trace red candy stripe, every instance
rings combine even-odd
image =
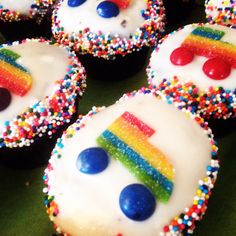
[[[109,1],[113,2],[117,4],[119,8],[124,9],[128,7],[130,3],[130,0],[111,0]]]
[[[151,137],[155,132],[155,130],[150,127],[146,124],[140,120],[135,116],[132,114],[128,112],[124,112],[122,116],[122,118],[123,118],[127,121],[132,125],[137,127],[141,132],[148,137]]]

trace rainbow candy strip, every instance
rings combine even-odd
[[[6,49],[2,49],[1,51],[0,49],[0,85],[19,96],[24,96],[30,89],[32,85],[32,78],[27,70],[15,61],[21,56],[10,50]]]
[[[152,136],[155,131],[132,114],[128,112],[126,112],[113,122],[97,139],[97,143],[107,151],[109,155],[117,159],[136,176],[137,179],[146,185],[153,193],[158,200],[164,202],[168,201],[173,190],[174,169],[167,159],[165,155],[148,141],[148,138]]]
[[[225,34],[225,32],[206,27],[202,26],[199,26],[191,32],[191,33],[185,40],[182,44],[182,46],[189,49],[198,55],[207,57],[211,58],[215,57],[219,57],[223,59],[227,62],[233,67],[236,68],[236,45],[227,42],[221,41],[221,39]]]

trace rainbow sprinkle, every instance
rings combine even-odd
[[[6,49],[2,49],[1,51],[0,49],[0,84],[6,88],[10,91],[20,96],[24,96],[30,89],[32,84],[32,78],[27,70],[15,61],[16,59],[20,57],[20,56],[12,51]]]
[[[200,26],[195,29],[192,32],[185,40],[182,44],[182,46],[187,48],[194,52],[196,54],[201,56],[212,57],[210,58],[217,57],[222,58],[235,68],[236,68],[236,45],[226,42],[220,40],[224,36],[225,32],[217,30],[207,27],[203,26]]]
[[[126,112],[110,125],[97,139],[97,143],[107,151],[110,156],[114,157],[122,163],[132,173],[142,182],[148,186],[150,190],[152,190],[157,199],[163,202],[167,202],[173,190],[174,169],[167,159],[165,155],[148,141],[148,139],[155,131],[145,124],[132,114],[128,112]]]

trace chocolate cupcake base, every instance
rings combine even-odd
[[[6,147],[0,148],[0,165],[11,168],[16,169],[31,169],[40,167],[45,166],[47,165],[51,152],[55,146],[57,140],[62,134],[65,129],[72,123],[76,121],[77,116],[74,116],[71,122],[62,126],[58,128],[58,130],[56,134],[50,137],[46,136],[41,138],[37,138],[30,146],[26,146],[17,148],[8,148]]]
[[[181,21],[186,18],[187,18],[188,15],[191,14],[191,10],[196,6],[195,0],[164,0],[164,4],[166,11],[166,15],[168,24],[175,24],[179,21]]]
[[[34,142],[31,146],[27,147],[17,148],[7,148],[5,147],[0,149],[0,165],[2,165],[10,168],[19,169],[29,169],[38,167],[46,165],[49,157],[54,145],[55,145],[56,139],[55,137],[51,138],[48,138],[40,139]]]
[[[20,41],[26,38],[34,38],[43,37],[49,39],[50,39],[52,34],[51,31],[51,23],[49,19],[50,18],[43,18],[41,22],[37,22],[37,20],[35,19],[28,20],[22,21],[6,22],[0,21],[0,31],[4,36],[7,41]]]
[[[88,76],[94,79],[105,80],[118,80],[127,78],[134,75],[141,70],[144,66],[146,62],[147,58],[149,54],[149,48],[145,47],[139,51],[129,54],[123,57],[123,56],[118,55],[115,60],[107,60],[102,58],[94,57],[93,56],[89,54],[81,55],[77,55],[79,59],[85,68],[86,72],[87,72]]]

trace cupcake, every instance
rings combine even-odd
[[[34,39],[32,40],[25,40],[20,43],[16,42],[8,45],[2,45],[0,49],[0,148],[0,162],[21,168],[26,168],[39,163],[43,163],[50,153],[48,149],[52,149],[51,145],[54,140],[49,141],[48,136],[52,136],[65,124],[69,123],[76,111],[76,101],[83,93],[85,86],[85,72],[74,53],[67,48],[42,39]]]
[[[53,12],[53,20],[52,31],[54,36],[58,42],[70,46],[78,53],[83,55],[79,56],[85,67],[88,74],[92,77],[100,79],[118,79],[128,77],[134,74],[141,69],[146,61],[148,51],[148,47],[155,45],[159,37],[164,31],[164,19],[165,15],[162,0],[125,0],[121,1],[115,0],[100,0],[95,2],[91,0],[80,1],[80,0],[71,1],[61,0]]]
[[[16,0],[18,1],[10,0],[0,0],[0,32],[2,32],[9,41],[19,40],[28,37],[35,37],[40,36],[49,37],[51,36],[50,27],[50,21],[44,17],[50,13],[52,5],[58,0]]]
[[[163,39],[151,56],[150,63],[147,69],[148,78],[150,86],[158,87],[161,92],[171,97],[174,101],[181,102],[181,106],[186,106],[193,111],[197,110],[197,112],[206,118],[221,118],[226,119],[235,117],[236,111],[236,43],[235,39],[236,35],[236,30],[225,26],[206,24],[192,24],[184,27],[184,28],[170,34]]]
[[[127,94],[115,104],[104,109],[94,109],[85,116],[81,117],[77,122],[68,128],[54,149],[44,176],[46,197],[45,203],[50,219],[54,222],[56,230],[63,235],[79,236],[99,235],[133,235],[137,236],[172,235],[188,235],[192,233],[197,222],[201,220],[206,210],[208,201],[214,185],[219,167],[217,156],[217,148],[212,138],[211,132],[207,127],[202,118],[185,110],[181,111],[159,98],[154,91],[143,89],[135,93]]]
[[[234,0],[227,1],[223,0],[206,0],[205,3],[205,8],[207,20],[212,23],[213,22],[225,25],[231,26],[235,28],[236,28],[236,1]]]

